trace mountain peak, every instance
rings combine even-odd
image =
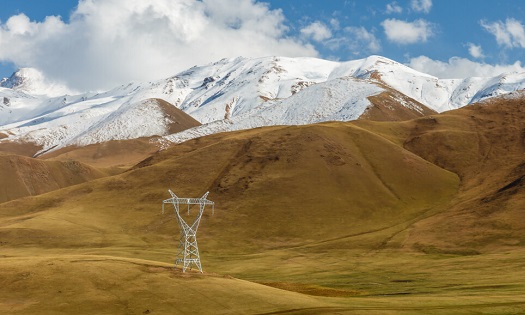
[[[49,81],[42,72],[34,68],[20,68],[8,78],[5,78],[0,81],[0,87],[8,88],[34,95],[59,96],[73,93],[72,91],[65,86],[59,83]]]
[[[29,85],[35,81],[43,81],[44,77],[41,72],[34,68],[20,68],[15,72],[8,78],[2,79],[1,84],[2,87],[14,89],[23,88]]]

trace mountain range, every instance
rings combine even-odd
[[[213,133],[275,125],[297,125],[328,121],[348,121],[363,118],[371,120],[404,120],[458,108],[496,96],[525,88],[525,73],[509,73],[487,78],[441,79],[414,70],[404,65],[380,56],[372,56],[364,59],[340,62],[311,58],[292,58],[278,57],[225,59],[203,66],[196,66],[168,78],[153,82],[129,83],[108,91],[79,93],[72,92],[63,85],[50,82],[36,69],[21,69],[8,78],[2,80],[0,86],[0,145],[19,143],[32,146],[31,155],[39,155],[70,146],[82,146],[114,140],[134,139],[144,137],[163,137],[159,142],[178,142]],[[188,125],[180,122],[193,120],[199,122]]]

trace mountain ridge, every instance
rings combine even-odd
[[[66,87],[65,85],[47,80],[42,72],[34,68],[21,68],[16,71],[8,78],[3,78],[0,82],[0,87],[7,88],[35,95],[44,95],[50,97],[62,96],[69,94],[77,94],[79,93]]]
[[[4,135],[1,142],[30,142],[42,147],[40,154],[72,145],[87,145],[110,140],[120,140],[148,136],[168,136],[165,140],[178,142],[198,136],[225,131],[281,124],[288,125],[312,123],[333,120],[344,121],[362,118],[375,119],[371,113],[382,114],[376,119],[388,119],[395,120],[415,118],[413,114],[406,113],[398,117],[396,113],[406,112],[407,108],[417,115],[454,109],[465,105],[525,88],[525,73],[511,73],[489,78],[441,79],[420,72],[381,56],[372,56],[363,59],[339,62],[307,57],[297,58],[275,57],[223,59],[203,66],[195,66],[168,78],[157,81],[122,85],[106,92],[49,97],[28,93],[16,88],[0,88],[0,133]],[[126,123],[118,118],[125,114],[130,119],[135,116],[134,109],[148,99],[161,99],[188,114],[204,125],[182,133],[172,133],[163,120],[163,116],[158,109],[149,108],[149,122],[144,125],[138,134],[134,128],[118,128]],[[387,98],[380,98],[376,96],[387,91],[391,95]],[[375,106],[382,110],[371,110]],[[385,110],[392,110],[389,115]]]

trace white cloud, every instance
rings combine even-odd
[[[393,1],[395,2],[390,3],[386,5],[386,13],[389,14],[399,14],[403,12],[403,8],[397,4],[397,2]]]
[[[332,51],[341,50],[349,52],[353,56],[363,56],[379,52],[381,48],[380,40],[376,38],[373,32],[368,30],[363,27],[346,27],[343,29],[344,33],[340,36],[334,37],[324,42],[325,46]],[[328,59],[336,60],[339,58],[332,57]]]
[[[15,35],[22,35],[26,34],[30,35],[34,33],[36,29],[36,25],[32,24],[27,16],[23,14],[18,14],[20,15],[13,16],[8,19],[5,25],[5,28]]]
[[[465,58],[455,57],[451,58],[446,62],[431,59],[425,56],[420,56],[412,59],[407,65],[412,68],[421,72],[433,75],[439,78],[448,79],[455,78],[455,79],[471,77],[492,77],[503,73],[512,72],[525,72],[525,66],[524,68],[518,60],[513,64],[495,65],[491,65],[484,63],[475,62]]]
[[[133,80],[153,80],[171,75],[197,64],[203,64],[226,57],[235,57],[241,55],[248,57],[272,55],[297,56],[316,56],[317,52],[312,45],[288,36],[284,16],[281,10],[271,10],[267,4],[249,0],[201,0],[158,0],[154,1],[132,0],[79,0],[79,4],[67,23],[54,16],[48,17],[42,22],[31,21],[23,14],[11,17],[3,25],[0,21],[0,62],[12,62],[20,67],[28,66],[38,68],[50,79],[69,83],[72,88],[83,90],[88,89],[104,89]]]
[[[432,0],[412,0],[411,3],[411,8],[417,12],[429,13],[431,9],[432,5]]]
[[[467,44],[469,53],[473,58],[477,58],[477,59],[481,58],[485,58],[484,57],[483,51],[481,46],[473,44],[474,43],[469,43]]]
[[[314,40],[319,42],[328,39],[332,37],[332,34],[329,28],[323,23],[319,21],[315,21],[306,27],[301,29],[300,31],[302,35],[308,38],[312,38]]]
[[[407,22],[395,19],[385,19],[381,24],[383,27],[386,35],[389,40],[396,43],[401,44],[411,44],[419,42],[426,42],[428,38],[433,35],[433,28],[432,24],[423,19],[419,19],[413,22]]]
[[[335,18],[333,18],[330,20],[330,24],[332,28],[332,29],[337,30],[339,30],[341,28],[339,20]]]
[[[524,26],[521,22],[517,20],[512,18],[508,18],[505,22],[500,21],[489,23],[482,21],[481,22],[482,27],[490,33],[495,36],[496,40],[499,45],[505,46],[509,48],[518,47],[525,48],[525,30]]]
[[[366,47],[364,50],[372,53],[377,53],[382,48],[379,41],[372,32],[370,32],[363,27],[346,27],[345,30],[350,36],[354,46],[354,49]]]

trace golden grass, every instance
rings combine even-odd
[[[3,202],[27,196],[36,195],[55,190],[65,187],[82,183],[94,179],[106,176],[104,172],[84,164],[77,161],[44,161],[27,157],[9,154],[0,155],[0,202]]]
[[[6,251],[0,262],[0,282],[2,294],[0,298],[0,312],[12,314],[69,314],[73,313],[92,314],[164,314],[168,313],[227,314],[315,314],[319,313],[368,314],[472,314],[519,314],[525,306],[523,272],[523,252],[461,257],[453,256],[418,255],[386,251],[371,254],[343,251],[346,259],[336,258],[337,251],[330,255],[323,255],[321,262],[330,264],[324,269],[316,261],[321,256],[306,252],[298,257],[293,251],[270,252],[256,257],[216,258],[204,260],[209,269],[219,269],[221,274],[191,272],[184,274],[169,263],[144,259],[105,255],[103,249],[97,254],[90,254],[88,250],[43,251],[26,248]],[[235,279],[227,273],[237,268],[236,276],[250,281]],[[262,282],[275,287],[259,284],[255,282]]]
[[[219,314],[269,312],[291,308],[316,307],[319,303],[315,298],[295,293],[279,290],[249,282],[218,275],[189,272],[185,273],[166,264],[152,261],[107,256],[71,255],[49,256],[44,257],[18,258],[4,258],[0,260],[2,292],[0,299],[0,309],[1,313],[18,314],[137,314],[212,313]]]
[[[147,158],[158,151],[158,147],[154,141],[155,137],[151,138],[144,138],[125,140],[114,140],[102,143],[88,145],[83,147],[70,146],[51,152],[40,157],[42,159],[56,161],[68,161],[73,160],[82,162],[96,168],[102,169],[113,174],[117,174],[128,169],[134,165]]]

